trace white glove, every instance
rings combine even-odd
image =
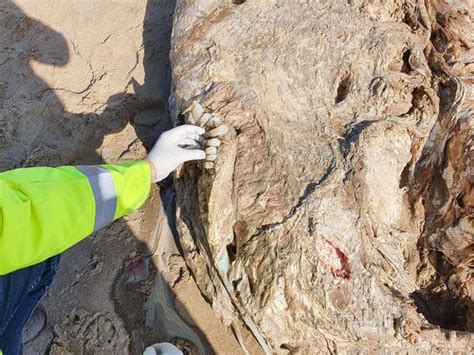
[[[203,139],[202,135],[205,133],[205,129],[201,127],[192,125],[183,125],[165,132],[161,135],[146,159],[150,164],[152,168],[152,182],[158,182],[165,178],[182,163],[192,160],[200,160],[205,159],[206,155],[200,144]]]

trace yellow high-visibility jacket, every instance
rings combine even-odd
[[[67,166],[55,168],[44,167],[15,169],[0,174],[0,276],[25,267],[36,264],[62,252],[109,223],[140,207],[148,197],[151,184],[151,171],[148,161],[134,161],[120,164],[106,164],[98,166]]]

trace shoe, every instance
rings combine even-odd
[[[143,354],[144,355],[183,355],[183,352],[177,348],[177,347],[170,343],[162,342],[164,343],[158,343],[150,346],[146,348]]]

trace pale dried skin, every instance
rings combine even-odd
[[[459,330],[470,330],[473,320],[472,236],[474,232],[472,220],[472,127],[466,123],[473,111],[472,77],[473,33],[466,2],[418,1],[355,1],[349,2],[283,1],[247,1],[240,5],[214,0],[200,0],[192,2],[178,1],[171,57],[175,93],[171,99],[176,113],[196,98],[231,128],[223,137],[213,179],[190,166],[179,170],[176,181],[178,230],[186,259],[202,291],[226,324],[244,324],[255,334],[265,351],[304,353],[361,351],[418,352],[472,351],[473,335]],[[445,332],[439,325],[456,330]]]

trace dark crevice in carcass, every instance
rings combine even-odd
[[[469,212],[461,207],[457,201],[462,185],[463,175],[467,174],[468,164],[468,155],[467,142],[469,134],[461,134],[460,112],[464,93],[463,83],[452,75],[452,69],[448,60],[454,59],[451,55],[447,59],[446,54],[458,44],[463,42],[462,33],[448,26],[456,26],[456,14],[451,14],[452,8],[443,2],[432,1],[427,3],[427,8],[431,18],[432,30],[430,39],[431,47],[427,49],[427,60],[433,76],[432,80],[439,100],[439,116],[429,135],[420,157],[415,164],[411,176],[407,166],[402,174],[401,185],[407,186],[412,204],[416,201],[422,201],[425,213],[425,224],[423,233],[418,243],[422,262],[418,271],[420,275],[426,275],[427,269],[432,276],[427,281],[426,277],[419,277],[420,289],[410,295],[417,305],[417,309],[431,323],[447,329],[462,330],[472,330],[474,307],[473,303],[469,298],[463,285],[473,276],[474,271],[469,262],[469,253],[462,251],[467,241],[459,236],[454,238],[452,233],[462,233],[462,223],[469,216]],[[446,171],[453,171],[449,181],[446,180]],[[457,232],[448,232],[449,228],[455,231],[457,227]]]

